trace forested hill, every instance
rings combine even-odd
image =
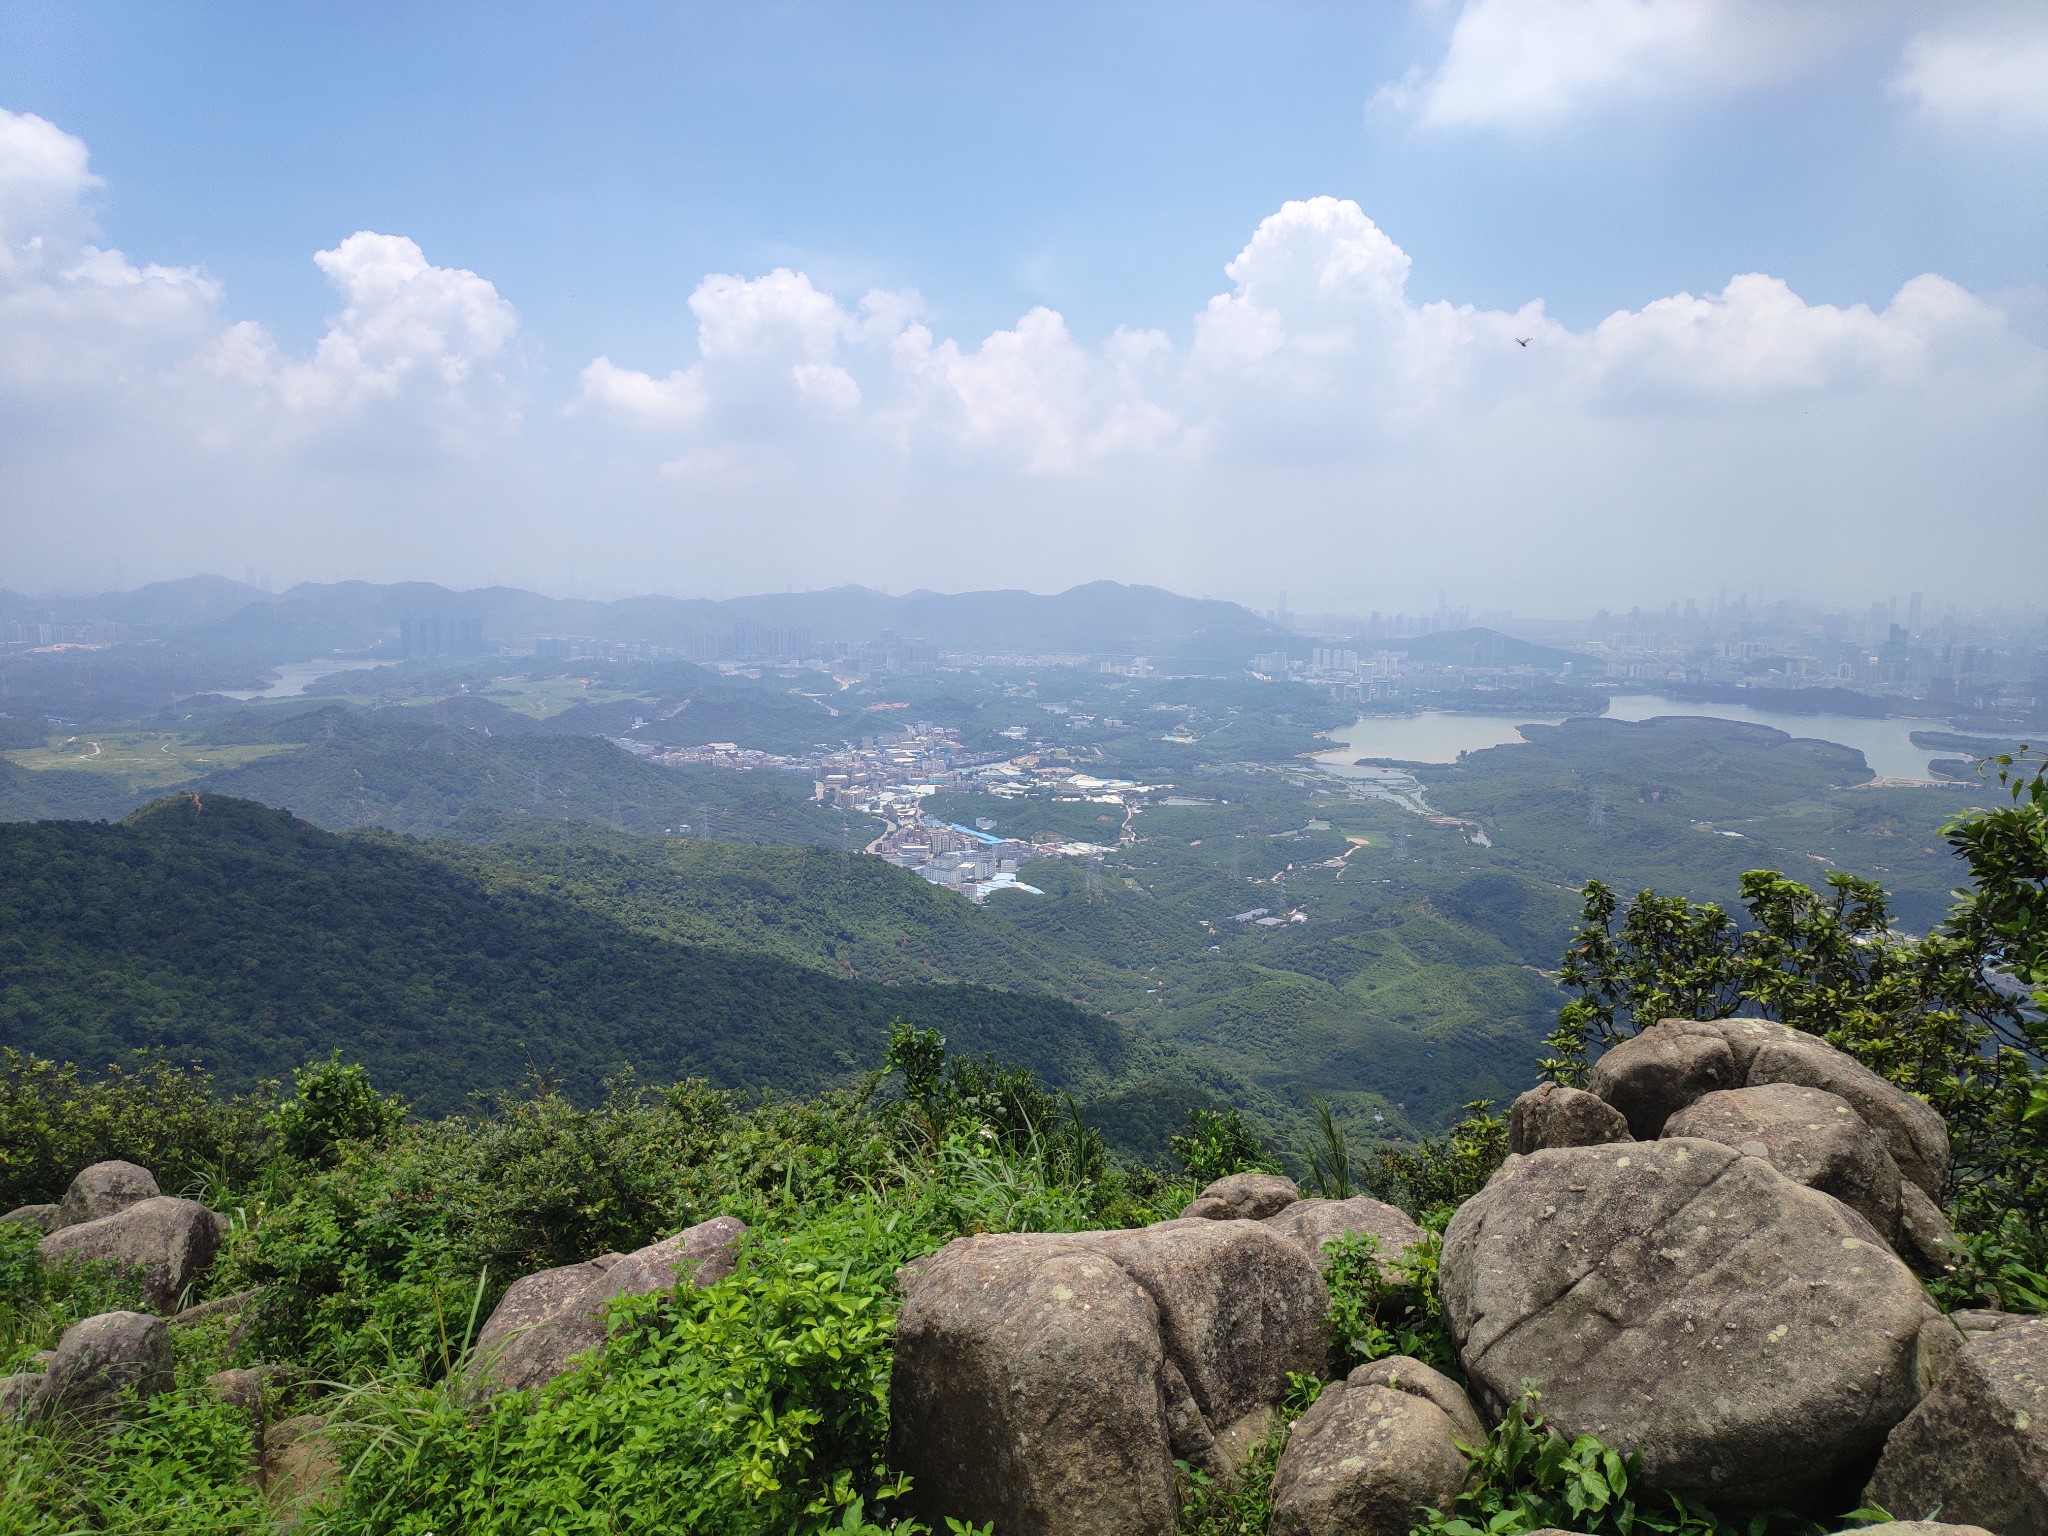
[[[1121,1073],[1128,1048],[1120,1027],[1062,1000],[975,986],[894,986],[831,975],[784,958],[697,945],[630,928],[602,913],[440,858],[431,847],[387,834],[333,834],[247,800],[179,794],[115,824],[56,822],[0,824],[0,1045],[91,1064],[143,1047],[202,1064],[231,1087],[277,1076],[336,1047],[431,1114],[461,1109],[473,1091],[507,1088],[537,1069],[584,1096],[627,1064],[655,1079],[697,1074],[721,1084],[809,1091],[876,1062],[891,1018],[942,1030],[958,1050],[998,1052],[1056,1086],[1084,1086]]]

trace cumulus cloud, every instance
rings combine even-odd
[[[1570,328],[1534,300],[1510,310],[1411,298],[1409,254],[1356,203],[1326,196],[1288,202],[1259,223],[1178,335],[1125,327],[1091,338],[1045,307],[979,338],[950,336],[913,292],[837,296],[796,270],[706,276],[686,298],[697,340],[688,356],[589,361],[556,409],[528,412],[517,311],[483,274],[436,264],[409,238],[361,230],[312,257],[336,295],[324,334],[305,352],[284,348],[201,271],[143,264],[100,244],[89,201],[98,191],[83,144],[36,118],[0,116],[0,468],[19,579],[74,569],[81,546],[127,548],[137,569],[239,568],[244,550],[275,548],[323,573],[558,576],[580,550],[622,584],[728,589],[845,581],[1060,584],[1109,574],[1220,591],[1363,587],[1401,570],[1434,587],[1451,563],[1485,568],[1503,597],[1533,588],[1563,602],[1658,580],[1689,582],[1755,563],[1873,583],[1936,556],[1947,529],[1928,509],[2010,523],[2038,517],[2048,359],[1994,304],[1934,274],[1913,278],[1881,304],[1833,303],[1756,272]],[[2038,591],[2048,550],[2017,549],[1984,579]]]
[[[1879,16],[1885,6],[1822,0],[1787,5],[1770,0],[1467,0],[1455,16],[1442,62],[1380,92],[1381,103],[1414,114],[1424,126],[1514,128],[1549,125],[1581,109],[1613,100],[1643,100],[1697,91],[1753,86],[1791,77],[1817,58],[1852,39]]]
[[[2048,15],[2031,6],[1969,16],[1950,28],[1921,32],[1908,42],[1899,72],[1892,82],[1893,93],[1914,103],[1925,117],[1948,126],[2048,130]]]

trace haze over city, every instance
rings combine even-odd
[[[858,582],[895,592],[1138,581],[1249,603],[1354,612],[1455,602],[1558,614],[1736,590],[1862,603],[1911,590],[1972,602],[2029,596],[2046,581],[2048,25],[2034,5],[1763,5],[1734,0],[1477,0],[1398,7],[711,8],[446,6],[343,20],[294,10],[12,6],[0,20],[0,587],[89,592],[213,570],[271,585],[350,578],[517,584],[553,593],[727,595]]]

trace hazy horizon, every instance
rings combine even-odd
[[[916,8],[612,9],[568,34],[549,11],[452,6],[371,26],[283,14],[18,7],[0,22],[0,588],[110,591],[208,570],[267,582],[416,579],[584,596],[753,594],[819,588],[1054,591],[1103,578],[1310,612],[1466,605],[1550,616],[1735,591],[1854,604],[1921,589],[1937,600],[2024,600],[2048,587],[2048,21],[2021,4],[1770,7],[1747,0],[1465,0],[1356,15],[1140,5],[937,17]]]

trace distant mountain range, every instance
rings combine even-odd
[[[217,576],[200,576],[91,597],[45,599],[0,592],[0,620],[120,623],[147,629],[182,629],[188,642],[214,650],[309,654],[372,648],[410,619],[475,621],[489,642],[520,644],[546,634],[680,647],[695,636],[727,634],[738,628],[808,630],[816,641],[866,642],[889,634],[949,650],[1117,657],[1145,656],[1191,670],[1233,670],[1261,649],[1285,642],[1288,632],[1232,602],[1186,597],[1155,587],[1095,581],[1051,596],[1009,589],[949,594],[918,591],[895,597],[859,586],[721,600],[647,596],[608,601],[554,598],[504,586],[457,591],[430,583],[303,583],[277,595]]]

